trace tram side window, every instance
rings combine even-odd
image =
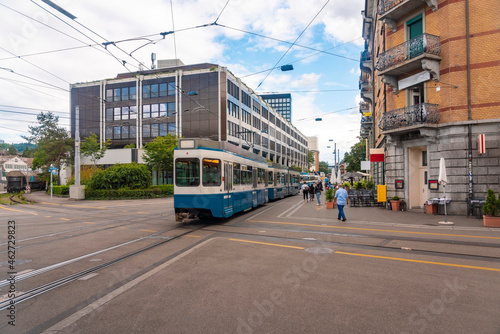
[[[221,174],[220,159],[203,159],[202,163],[203,181],[203,186],[221,186]]]
[[[268,173],[268,184],[272,185],[273,183],[273,173],[274,172],[270,171]]]
[[[275,174],[275,187],[276,185],[277,187],[280,182],[280,174],[281,173],[277,172]]]
[[[265,184],[265,170],[260,168],[258,168],[258,184]]]
[[[245,183],[247,184],[251,184],[253,183],[252,180],[252,173],[253,175],[252,169],[253,171],[252,166],[247,166],[247,170]]]
[[[177,186],[199,186],[200,180],[199,159],[195,158],[184,158],[175,160],[175,166],[176,170],[175,175],[175,181]]]
[[[281,183],[284,184],[285,184],[285,174],[283,173],[281,173]]]
[[[233,185],[238,185],[241,183],[240,178],[240,164],[234,163],[233,166]]]

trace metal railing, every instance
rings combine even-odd
[[[380,0],[380,2],[378,6],[378,14],[381,15],[382,15],[399,4],[405,1],[406,0]],[[414,1],[416,0],[412,0]]]
[[[390,111],[385,112],[381,118],[378,125],[381,130],[384,131],[407,127],[419,124],[439,124],[440,116],[437,104],[422,103]]]
[[[419,56],[425,53],[440,56],[441,52],[441,45],[439,36],[427,34],[422,34],[382,53],[378,59],[375,67],[378,71],[382,71],[405,61]]]

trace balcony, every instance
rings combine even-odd
[[[364,102],[360,102],[360,113],[364,115],[367,114],[371,114],[370,109],[370,105],[368,103]]]
[[[373,72],[372,58],[369,52],[365,50],[366,51],[361,52],[360,59],[360,67],[361,71],[370,74]]]
[[[383,131],[398,129],[402,129],[416,125],[427,124],[439,124],[440,116],[438,109],[438,105],[436,104],[423,103],[394,110],[385,112],[379,122],[378,126]]]
[[[361,129],[364,130],[371,130],[372,128],[373,123],[373,119],[372,117],[364,116],[361,119]]]
[[[376,64],[376,68],[379,72],[378,75],[400,75],[424,66],[424,60],[437,61],[441,61],[441,46],[439,36],[427,34],[422,34],[401,44],[382,53],[378,59]]]
[[[402,18],[406,16],[414,10],[426,4],[435,12],[438,8],[438,0],[380,0],[378,7],[379,20],[384,22],[395,32],[397,29],[397,21]]]

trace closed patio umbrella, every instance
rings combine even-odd
[[[447,203],[446,194],[446,184],[448,183],[446,171],[445,160],[444,158],[440,158],[439,171],[439,175],[438,182],[443,186],[444,196],[445,221],[443,222],[439,222],[439,224],[451,225],[455,224],[447,221],[447,214],[446,201]]]

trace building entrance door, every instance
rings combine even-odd
[[[416,147],[414,148],[409,148],[409,202],[409,208],[422,208],[425,202],[428,198],[427,179],[427,147]]]

